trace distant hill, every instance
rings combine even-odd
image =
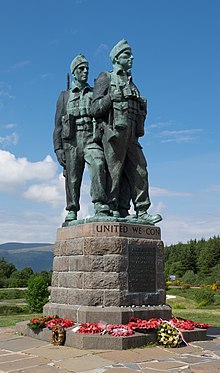
[[[11,242],[7,242],[9,243],[0,244],[0,257],[3,257],[5,260],[14,264],[18,270],[22,269],[26,267],[30,267],[36,272],[43,270],[49,271],[52,270],[53,256],[53,244],[45,243],[27,243]]]

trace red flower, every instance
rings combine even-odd
[[[52,329],[54,326],[59,325],[63,326],[66,329],[70,327],[74,326],[74,322],[72,320],[60,318],[53,318],[53,319],[48,322],[47,321],[46,327]]]
[[[82,334],[95,334],[99,333],[99,334],[103,331],[103,327],[99,324],[98,323],[94,323],[86,322],[88,323],[80,324],[80,328],[75,332]]]
[[[108,324],[106,328],[106,332],[112,336],[118,336],[116,337],[125,336],[129,336],[134,334],[134,332],[129,325],[117,324]]]
[[[173,323],[174,326],[181,330],[193,330],[196,328],[194,327],[205,329],[209,328],[210,326],[211,325],[207,324],[198,323],[188,319],[188,320],[186,319],[174,317],[175,318],[171,318],[169,321]]]
[[[161,324],[162,320],[163,319],[157,318],[152,318],[148,320],[141,319],[137,318],[131,318],[128,324],[129,327],[134,330],[142,330],[153,329],[157,329],[160,324]]]
[[[209,324],[195,323],[195,327],[203,329],[207,329],[211,327],[211,325]]]
[[[180,318],[178,318],[174,317],[169,320],[176,328],[177,328],[181,330],[194,330],[195,326],[195,324],[192,320],[188,320]]]

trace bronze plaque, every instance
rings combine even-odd
[[[154,247],[149,248],[145,246],[138,247],[134,247],[130,246],[129,249],[129,253],[128,276],[128,292],[156,292],[156,251]]]

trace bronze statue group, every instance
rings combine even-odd
[[[87,164],[91,182],[90,191],[91,198],[94,205],[94,218],[101,218],[111,220],[143,223],[152,225],[162,220],[160,214],[152,215],[148,213],[150,205],[147,165],[141,146],[138,141],[139,137],[144,135],[144,123],[147,112],[147,106],[146,99],[140,95],[139,90],[133,82],[131,72],[133,59],[131,47],[126,40],[122,39],[111,49],[110,58],[113,64],[113,70],[109,72],[102,72],[95,81],[94,89],[87,84],[88,79],[89,65],[84,55],[80,54],[73,59],[70,67],[73,78],[72,86],[66,91],[61,92],[57,102],[55,120],[55,125],[53,137],[54,143],[54,148],[58,161],[63,168],[63,173],[65,177],[66,205],[67,214],[63,226],[73,225],[77,219],[77,213],[80,209],[80,191],[85,164]],[[134,207],[135,215],[129,215],[131,200]]]

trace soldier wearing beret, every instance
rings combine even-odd
[[[122,177],[124,172],[129,182],[130,191],[136,212],[137,221],[143,221],[150,224],[154,224],[158,222],[162,219],[160,215],[150,215],[147,211],[150,206],[150,202],[148,188],[148,179],[147,164],[141,147],[137,138],[144,135],[144,123],[147,111],[146,99],[141,96],[138,89],[132,80],[131,71],[133,59],[131,48],[126,40],[122,39],[113,48],[110,53],[110,57],[113,64],[113,72],[102,72],[95,81],[93,96],[92,113],[103,129],[103,147],[110,177],[110,207],[115,213],[117,217],[117,212],[124,211],[128,206],[121,206],[120,190],[124,185]]]
[[[109,215],[109,208],[107,204],[106,187],[106,168],[103,150],[99,139],[94,140],[94,121],[90,109],[92,97],[92,88],[87,84],[89,66],[85,57],[81,53],[73,59],[70,67],[73,78],[72,86],[69,90],[61,92],[57,102],[55,120],[55,127],[53,136],[54,144],[54,149],[59,163],[64,169],[66,196],[66,200],[67,204],[66,209],[68,212],[63,225],[71,225],[71,222],[77,219],[77,213],[80,209],[79,201],[80,197],[80,190],[85,164],[87,164],[91,182],[90,192],[96,215]]]

